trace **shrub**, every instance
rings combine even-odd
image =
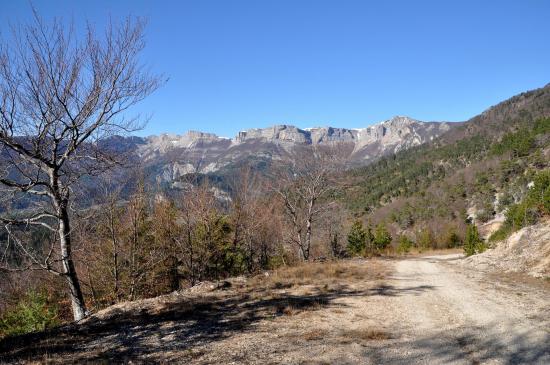
[[[498,210],[501,211],[503,210],[514,203],[514,199],[512,194],[508,191],[507,191],[502,194],[498,201]]]
[[[546,169],[536,174],[533,180],[534,185],[529,191],[527,195],[527,201],[530,206],[536,206],[539,210],[541,214],[550,214],[550,169]]]
[[[15,307],[3,313],[0,319],[0,337],[9,336],[44,330],[50,328],[59,324],[58,313],[58,308],[50,303],[46,294],[33,291],[29,291]]]
[[[511,227],[504,225],[497,230],[498,231],[493,232],[489,238],[489,242],[495,242],[500,241],[505,239],[510,235],[512,231]]]
[[[457,233],[454,227],[451,227],[447,232],[444,241],[447,248],[454,248],[458,247],[462,245],[462,241],[460,237]]]
[[[412,240],[405,235],[402,235],[399,237],[397,251],[400,254],[405,254],[409,252],[414,243]]]
[[[379,223],[376,227],[374,235],[374,245],[377,250],[377,251],[381,251],[385,249],[392,241],[392,237],[386,227],[383,223]]]
[[[470,256],[485,251],[486,247],[485,243],[479,236],[477,228],[475,224],[470,224],[467,228],[464,245],[464,252],[466,256]]]
[[[434,249],[436,246],[436,241],[434,237],[433,233],[430,229],[426,228],[421,231],[417,240],[417,247],[418,247],[420,251],[426,250],[433,247]]]

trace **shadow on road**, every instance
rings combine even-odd
[[[495,362],[501,364],[550,364],[550,333],[540,334],[536,337],[530,332],[517,333],[515,328],[501,328],[497,323],[483,328],[458,328],[438,332],[427,336],[386,345],[393,348],[391,352],[381,348],[370,349],[365,352],[366,357],[374,363],[397,364],[415,364],[419,363],[450,364],[472,364],[491,363]]]
[[[252,290],[237,293],[231,292],[223,295],[192,299],[184,297],[150,308],[125,312],[115,312],[110,315],[108,320],[98,320],[93,318],[81,325],[70,325],[44,332],[9,338],[0,341],[0,361],[8,362],[30,360],[55,359],[67,362],[92,361],[126,362],[146,358],[152,361],[170,361],[170,351],[178,350],[181,361],[181,351],[189,349],[251,330],[258,321],[296,313],[302,311],[312,311],[328,307],[341,307],[346,305],[334,301],[340,298],[362,296],[388,296],[415,295],[434,288],[427,286],[399,288],[388,285],[381,285],[364,290],[353,289],[345,285],[341,285],[331,290],[320,289],[316,293],[309,295],[294,295],[287,293],[281,293],[272,298],[267,299],[260,297]]]

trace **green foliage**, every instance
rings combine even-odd
[[[494,144],[491,149],[491,152],[496,155],[501,155],[509,151],[512,157],[524,157],[528,155],[536,145],[536,137],[543,134],[550,133],[550,118],[545,119],[540,119],[535,122],[533,126],[524,126],[516,131],[504,135],[500,142]]]
[[[363,168],[351,171],[352,177],[357,180],[353,185],[353,193],[345,195],[351,210],[369,212],[384,203],[398,197],[408,197],[425,191],[433,181],[438,181],[444,179],[448,173],[465,166],[473,159],[478,159],[490,144],[487,139],[481,136],[474,136],[446,145],[437,146],[431,145],[424,145],[408,149],[391,156],[382,158],[375,163]],[[399,222],[401,226],[410,225],[412,216],[405,215]],[[444,166],[434,162],[442,160],[448,163]]]
[[[347,249],[349,254],[353,255],[357,255],[362,254],[365,252],[367,240],[367,232],[364,228],[362,223],[360,220],[356,220],[353,224],[348,234],[347,238],[348,242]]]
[[[505,191],[499,199],[498,204],[498,210],[501,211],[508,207],[509,206],[514,203],[514,199],[512,195],[509,191]]]
[[[537,223],[542,215],[550,215],[550,168],[536,173],[533,177],[533,186],[528,191],[523,200],[519,203],[510,205],[506,213],[506,219],[501,228],[491,235],[489,241],[496,241],[504,239],[513,232],[530,225]]]
[[[430,229],[426,228],[425,228],[420,231],[420,232],[419,236],[417,240],[417,245],[420,251],[426,250],[430,248],[435,248],[436,246],[436,241],[433,233]]]
[[[414,242],[408,237],[403,234],[399,236],[398,242],[397,252],[401,254],[405,254],[409,252],[412,247],[414,246]]]
[[[379,223],[376,227],[375,229],[373,242],[376,249],[379,252],[387,248],[392,241],[392,237],[386,227],[383,223]]]
[[[398,224],[403,229],[425,225],[439,218],[443,221],[461,221],[470,201],[475,201],[479,210],[477,218],[483,222],[492,219],[495,213],[493,202],[496,193],[504,193],[497,207],[498,212],[506,209],[525,193],[525,179],[529,178],[528,169],[538,170],[548,168],[550,162],[543,152],[550,144],[550,118],[533,119],[532,115],[541,115],[540,111],[531,110],[529,106],[521,106],[529,112],[512,111],[520,115],[514,118],[498,116],[491,125],[478,126],[461,135],[461,139],[455,140],[445,138],[382,158],[369,166],[351,171],[348,176],[352,180],[346,193],[342,195],[347,200],[349,208],[357,214],[380,214],[380,207],[389,205],[391,209],[384,209],[382,219],[388,219]],[[537,219],[532,210],[527,210],[527,221]],[[508,131],[503,136],[501,131]]]
[[[207,219],[196,226],[194,238],[194,244],[202,248],[210,256],[205,264],[206,274],[210,277],[217,277],[223,273],[225,277],[233,271],[238,272],[242,271],[241,267],[244,263],[244,254],[239,246],[232,243],[230,239],[232,228],[229,222],[228,217],[217,212],[211,212]]]
[[[530,206],[526,200],[521,203],[510,206],[506,214],[506,224],[512,227],[512,230],[515,231],[523,227],[531,225],[537,222],[537,211],[534,207]]]
[[[550,214],[550,169],[542,171],[535,175],[533,182],[533,187],[530,189],[526,199],[531,206],[536,206],[539,210],[541,214]]]
[[[460,237],[453,226],[447,231],[444,242],[447,248],[454,248],[458,247],[462,245],[462,241]]]
[[[470,256],[485,251],[486,246],[483,240],[479,237],[479,233],[476,224],[470,224],[467,228],[464,244],[464,252],[466,256]]]
[[[536,120],[532,129],[532,133],[535,135],[541,135],[550,133],[550,118],[543,118]]]
[[[58,312],[57,306],[50,303],[46,294],[32,291],[29,291],[26,295],[16,306],[2,314],[0,318],[0,337],[16,335],[38,331],[42,331],[48,328],[59,325]]]
[[[528,155],[531,149],[534,145],[534,138],[530,132],[523,129],[517,132],[507,134],[502,138],[501,142],[494,145],[491,152],[497,155],[501,155],[509,151],[513,157],[522,157]]]
[[[490,242],[497,242],[506,239],[512,232],[512,230],[510,226],[504,225],[499,229],[492,233],[488,240]]]

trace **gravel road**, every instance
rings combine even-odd
[[[237,336],[212,348],[213,353],[225,353],[226,358],[235,358],[234,353],[245,353],[236,363],[254,364],[322,365],[331,364],[545,364],[550,364],[550,291],[544,281],[532,282],[521,276],[513,277],[497,276],[464,266],[461,254],[420,257],[411,257],[386,261],[393,273],[368,291],[357,290],[359,294],[337,298],[327,307],[303,317],[297,316],[262,325],[263,334],[255,332]],[[290,333],[309,333],[319,333],[316,339],[310,339],[305,343]],[[383,334],[380,339],[371,332]]]
[[[461,364],[550,364],[550,297],[547,290],[512,281],[508,284],[489,279],[483,273],[453,265],[462,255],[445,255],[406,259],[397,262],[390,283],[397,295],[391,298],[388,303],[399,316],[402,334],[393,344],[379,349],[377,360],[384,363]],[[413,293],[406,293],[411,288],[424,288]]]

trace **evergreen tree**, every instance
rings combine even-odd
[[[461,245],[461,239],[459,235],[456,232],[454,227],[453,227],[449,229],[445,238],[445,243],[448,249],[449,248],[453,248],[457,247]]]
[[[361,220],[356,220],[353,224],[348,235],[348,243],[347,248],[349,253],[353,255],[357,255],[362,253],[365,251],[367,238],[367,233],[363,227]]]
[[[373,234],[370,222],[369,223],[366,230],[366,250],[368,254],[372,255],[375,249],[374,238],[374,234]]]
[[[374,245],[377,251],[381,251],[385,249],[391,242],[392,241],[392,237],[386,227],[383,223],[379,223],[376,227],[374,235]]]
[[[464,253],[468,256],[474,255],[474,254],[483,252],[485,249],[485,245],[483,241],[479,236],[478,230],[475,224],[468,224],[464,245]]]
[[[424,228],[420,233],[420,237],[419,235],[417,242],[417,245],[420,251],[426,250],[431,248],[435,248],[436,244],[436,242],[432,231],[428,228]]]
[[[397,248],[397,252],[401,254],[405,254],[409,252],[414,243],[411,239],[406,236],[406,235],[403,234],[399,236],[399,243]]]

